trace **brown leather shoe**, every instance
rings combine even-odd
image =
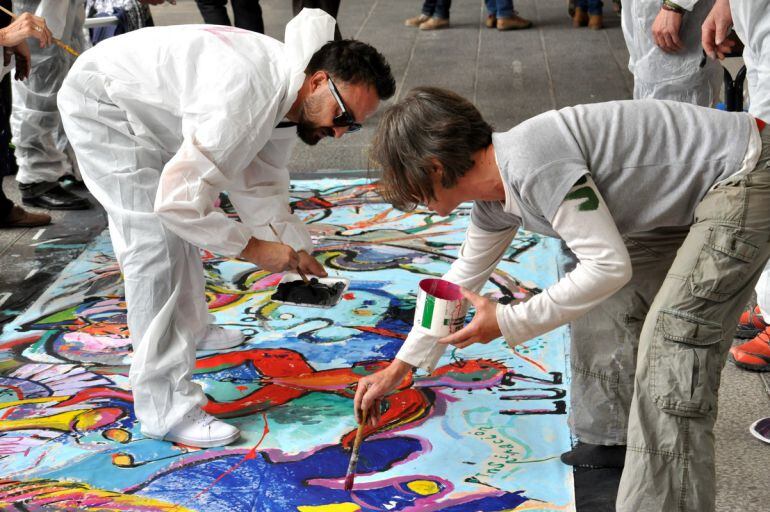
[[[497,19],[495,15],[487,15],[487,16],[485,20],[485,25],[486,27],[491,29],[495,28],[497,23]]]
[[[588,26],[589,17],[586,11],[579,7],[576,7],[574,15],[572,19],[572,23],[575,28]]]
[[[603,28],[603,16],[600,14],[596,15],[589,15],[588,28],[595,30],[599,30]]]
[[[420,15],[405,20],[404,25],[414,27],[419,27],[421,24],[430,19],[430,17],[421,13]]]
[[[25,210],[19,206],[14,205],[11,211],[7,217],[3,219],[0,219],[0,227],[7,228],[35,227],[48,225],[51,221],[50,215],[42,213],[36,213]]]
[[[436,30],[446,28],[448,28],[450,24],[448,18],[431,17],[426,21],[420,24],[419,27],[420,30]]]
[[[532,22],[521,17],[516,14],[512,15],[514,16],[502,18],[498,18],[497,21],[496,28],[501,31],[526,29],[532,27]]]

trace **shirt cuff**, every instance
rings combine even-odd
[[[438,337],[420,333],[413,329],[408,335],[406,340],[397,354],[396,357],[414,367],[420,368],[429,372],[433,371],[447,348],[446,345],[437,343]]]

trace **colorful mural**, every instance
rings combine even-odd
[[[399,212],[382,203],[366,180],[325,180],[296,182],[292,192],[292,207],[310,226],[317,248],[315,254],[332,274],[352,280],[342,302],[332,309],[310,309],[274,303],[269,299],[281,276],[257,269],[253,265],[203,252],[209,308],[220,324],[246,333],[249,342],[227,353],[199,352],[195,377],[210,399],[207,410],[238,425],[244,433],[238,444],[224,448],[201,450],[142,437],[134,417],[127,375],[131,352],[120,275],[106,232],[72,263],[42,297],[3,331],[0,345],[0,510],[21,503],[24,510],[176,511],[279,512],[574,510],[571,473],[557,456],[570,447],[566,413],[566,330],[556,331],[512,351],[501,341],[446,353],[435,373],[414,375],[384,401],[386,409],[378,426],[366,428],[354,491],[342,490],[356,424],[352,415],[352,398],[357,380],[387,365],[408,333],[414,312],[416,282],[425,276],[440,276],[453,261],[469,218],[468,206],[445,218],[426,211]],[[502,301],[521,300],[557,279],[560,259],[557,242],[520,232],[484,292]],[[231,210],[225,197],[220,206]]]

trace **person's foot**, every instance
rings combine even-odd
[[[585,468],[622,468],[624,465],[626,449],[626,445],[614,445],[610,446],[587,444],[589,443],[578,442],[571,450],[562,454],[560,458],[563,463],[571,466]]]
[[[405,20],[404,25],[414,27],[419,27],[423,23],[429,20],[430,18],[429,16],[422,14]]]
[[[488,14],[485,20],[485,25],[486,27],[491,29],[496,28],[497,20],[496,16],[491,14]]]
[[[420,30],[436,30],[446,28],[448,28],[450,24],[448,18],[431,17],[426,21],[420,24],[419,27]]]
[[[729,352],[729,359],[738,367],[748,370],[764,372],[770,371],[770,327],[767,327],[751,340],[731,348]]]
[[[88,209],[92,206],[88,200],[62,188],[58,183],[54,184],[37,183],[33,184],[19,184],[23,205],[38,207],[55,210],[81,210]]]
[[[163,439],[172,442],[200,448],[206,448],[224,446],[232,443],[239,438],[240,432],[237,427],[211,416],[197,406],[183,417],[181,421],[171,428]]]
[[[749,430],[752,435],[761,441],[770,444],[770,417],[765,417],[767,418],[762,418],[756,421],[750,426]]]
[[[61,187],[62,188],[69,191],[83,191],[87,189],[83,181],[79,180],[73,175],[66,175],[59,178],[58,182]]]
[[[45,226],[51,223],[51,216],[47,214],[43,213],[30,212],[14,204],[10,213],[4,218],[0,220],[0,228],[21,228]]]
[[[208,325],[206,332],[196,345],[197,350],[224,350],[236,347],[240,345],[244,342],[244,335],[239,330],[229,329],[214,325]]]
[[[588,20],[588,28],[594,30],[599,30],[603,28],[603,16],[600,14],[595,15],[591,14]]]
[[[575,12],[572,19],[572,23],[575,28],[587,26],[588,22],[588,13],[580,7],[576,7]]]
[[[768,327],[768,325],[764,320],[762,314],[758,305],[744,311],[739,320],[738,330],[735,335],[737,338],[746,339],[750,339],[755,337],[762,331]]]
[[[498,18],[496,26],[497,30],[503,31],[527,29],[532,27],[532,22],[521,17],[516,14],[512,15],[514,16],[508,17]]]

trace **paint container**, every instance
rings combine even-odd
[[[455,332],[463,327],[468,307],[467,301],[463,298],[460,286],[441,279],[424,279],[419,283],[414,323],[415,328],[419,331],[432,336],[443,337]]]
[[[317,278],[319,282],[327,285],[332,286],[336,283],[340,282],[344,283],[344,287],[337,296],[335,301],[331,304],[323,305],[308,303],[303,303],[291,302],[273,299],[272,300],[277,303],[295,306],[309,307],[327,309],[332,307],[339,303],[349,287],[350,279],[339,277],[327,277],[325,278]],[[291,282],[301,280],[301,276],[295,272],[286,272],[283,276],[279,283]]]

